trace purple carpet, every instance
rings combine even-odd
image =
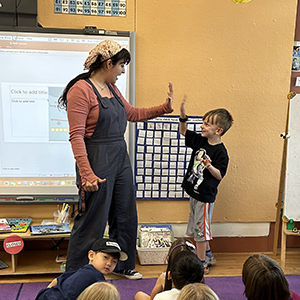
[[[208,285],[216,292],[221,300],[243,300],[247,299],[243,295],[244,288],[241,277],[206,277],[204,282]],[[22,283],[0,284],[0,300],[34,300],[39,290],[46,287],[49,283],[43,282],[38,282],[36,283]],[[115,280],[111,281],[118,289],[121,296],[121,300],[132,300],[137,291],[143,291],[150,294],[153,287],[157,279],[143,279],[141,280]],[[300,275],[289,275],[291,276],[286,276],[289,282],[291,290],[299,294],[300,294]]]

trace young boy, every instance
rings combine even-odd
[[[66,300],[64,299],[72,300],[77,298],[85,288],[98,281],[105,281],[104,275],[111,274],[118,262],[118,260],[123,261],[127,260],[127,254],[121,251],[119,244],[115,240],[102,238],[95,241],[88,253],[89,263],[83,267],[76,271],[65,272],[51,283],[47,288],[40,291],[35,300]]]
[[[190,197],[190,216],[186,234],[189,236],[193,236],[196,243],[197,254],[204,266],[205,275],[209,273],[208,266],[216,264],[216,261],[210,250],[209,242],[212,238],[210,229],[210,225],[213,207],[217,192],[217,188],[221,180],[226,174],[229,158],[225,147],[221,140],[221,136],[225,134],[232,125],[233,119],[230,113],[225,109],[217,109],[209,111],[204,115],[201,134],[188,130],[186,124],[187,118],[185,110],[186,95],[181,105],[179,132],[185,136],[185,140],[186,146],[191,147],[193,150],[187,171],[183,181],[182,186],[186,192]]]

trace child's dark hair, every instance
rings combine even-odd
[[[245,262],[243,266],[242,275],[242,279],[245,286],[245,290],[244,293],[248,300],[288,300],[291,296],[288,282],[279,264],[272,259],[265,255],[261,254],[256,254],[249,257]]]
[[[193,253],[195,256],[196,254],[196,248],[191,241],[181,238],[174,241],[171,246],[168,255],[168,264],[166,272],[167,275],[170,270],[171,270],[171,267],[174,261],[174,257],[177,256],[175,255],[182,251],[187,251]],[[164,290],[171,290],[172,288],[172,282],[166,275],[165,279],[165,283]]]
[[[173,284],[177,289],[182,289],[186,285],[190,283],[201,282],[203,278],[204,272],[203,264],[196,254],[189,251],[184,250],[176,254],[174,260],[170,269],[171,276]]]
[[[98,55],[97,59],[96,60],[90,67],[89,71],[84,73],[82,73],[77,76],[70,81],[65,88],[63,92],[62,96],[59,97],[58,102],[58,107],[62,109],[66,109],[67,107],[67,94],[71,87],[79,80],[84,79],[88,79],[91,75],[93,71],[95,71],[100,68],[103,63],[104,62],[108,60],[102,61],[101,60],[102,55]],[[116,54],[110,58],[112,60],[112,64],[115,65],[119,62],[123,60],[126,65],[131,61],[131,56],[128,50],[124,48],[123,48]]]
[[[118,253],[109,253],[102,251],[94,251],[96,254],[100,252],[103,253],[107,254],[111,256],[115,259],[118,259],[119,261],[120,257],[120,253],[116,252]]]
[[[221,134],[222,135],[223,135],[229,130],[233,123],[233,119],[231,114],[225,109],[223,108],[218,108],[220,109],[216,109],[206,112],[204,116],[203,115],[203,120],[207,119],[209,121],[213,124],[215,124],[224,130],[223,131]]]

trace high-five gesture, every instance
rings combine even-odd
[[[166,100],[168,102],[169,108],[173,109],[172,108],[172,100],[173,102],[174,92],[173,85],[170,81],[168,85],[169,90],[167,94],[168,94],[168,96]]]
[[[185,105],[187,96],[185,95],[184,94],[184,98],[181,104],[180,109],[180,117],[182,118],[186,118]]]
[[[179,130],[180,134],[185,135],[187,128],[186,122],[187,118],[185,109],[185,105],[187,96],[185,95],[184,94],[184,98],[181,104],[180,109],[180,115],[179,122],[180,120]]]

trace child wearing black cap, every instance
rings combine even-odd
[[[102,238],[95,241],[88,253],[89,263],[83,267],[76,271],[65,272],[51,283],[47,288],[40,291],[35,300],[44,300],[48,299],[59,300],[66,300],[64,299],[72,300],[77,298],[85,288],[98,281],[105,281],[104,275],[111,274],[119,260],[123,261],[127,260],[127,254],[121,251],[119,244],[115,240]]]

